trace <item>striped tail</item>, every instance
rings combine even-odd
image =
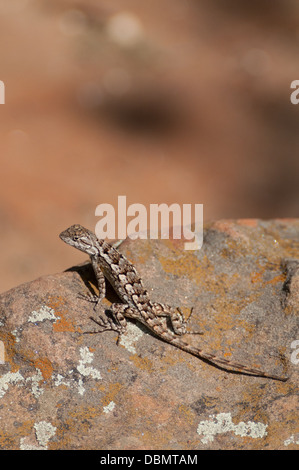
[[[239,363],[222,358],[216,356],[205,352],[203,350],[188,344],[175,337],[171,334],[165,332],[162,337],[167,342],[177,347],[182,350],[191,354],[210,363],[215,366],[221,369],[229,372],[246,374],[250,375],[255,376],[273,379],[273,380],[286,381],[289,377],[275,375],[261,371],[260,369],[254,368],[249,367]]]

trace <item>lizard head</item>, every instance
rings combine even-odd
[[[98,240],[94,233],[78,224],[73,225],[64,231],[60,233],[59,237],[66,243],[86,253],[91,256],[97,254],[98,250],[97,246]]]

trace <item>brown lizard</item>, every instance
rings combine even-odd
[[[105,296],[105,278],[107,279],[123,303],[113,303],[105,315],[100,315],[95,321],[100,327],[98,331],[114,330],[121,334],[126,330],[126,318],[134,319],[143,324],[159,338],[172,345],[229,372],[241,373],[284,381],[288,378],[274,375],[216,356],[184,342],[180,337],[186,333],[186,322],[179,308],[151,301],[141,279],[132,263],[127,260],[120,252],[104,240],[99,240],[93,232],[77,224],[70,227],[61,233],[60,237],[63,241],[89,255],[97,281],[100,295],[88,296],[88,299],[98,304]],[[166,327],[162,317],[169,317],[173,331]]]

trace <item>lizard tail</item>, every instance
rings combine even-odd
[[[246,366],[237,362],[215,356],[206,352],[201,349],[185,343],[178,338],[171,336],[168,338],[164,337],[165,340],[170,343],[182,350],[202,359],[223,370],[236,373],[241,373],[255,376],[268,378],[281,381],[285,381],[289,378],[285,376],[280,376],[264,372],[259,369]]]

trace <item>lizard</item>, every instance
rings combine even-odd
[[[225,371],[285,381],[287,377],[270,374],[256,368],[250,367],[228,359],[217,356],[185,342],[180,337],[187,333],[186,325],[189,319],[185,320],[180,308],[152,301],[134,265],[114,247],[103,239],[98,239],[94,233],[76,223],[60,233],[59,237],[67,244],[89,255],[98,285],[99,294],[83,296],[96,304],[95,309],[100,304],[106,293],[105,278],[107,279],[122,303],[112,303],[105,315],[100,314],[97,319],[92,317],[99,327],[97,332],[112,330],[116,331],[120,337],[126,330],[126,318],[132,319],[143,324],[158,338]],[[169,318],[172,329],[165,325],[164,317]],[[192,312],[191,308],[189,318]]]

